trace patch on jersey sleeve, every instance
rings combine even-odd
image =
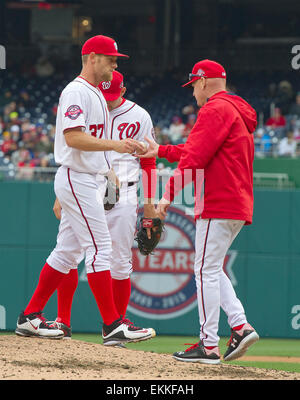
[[[65,117],[67,117],[71,119],[72,120],[76,120],[83,112],[81,108],[77,105],[72,105],[70,106],[69,106],[65,114]]]

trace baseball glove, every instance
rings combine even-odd
[[[149,218],[141,217],[135,239],[137,242],[140,253],[146,256],[152,253],[154,249],[155,249],[159,242],[164,228],[164,224],[161,219],[157,218]],[[151,238],[149,239],[147,235],[147,228],[151,228]]]
[[[115,184],[112,180],[108,179],[107,181],[107,185],[105,194],[103,200],[104,205],[104,209],[107,211],[112,209],[119,200],[120,195],[120,191],[119,188],[116,183]]]

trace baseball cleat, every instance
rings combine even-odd
[[[230,361],[238,358],[244,355],[250,346],[259,340],[259,336],[252,326],[248,323],[245,323],[241,329],[236,331],[236,330],[231,329],[231,336],[227,344],[228,348],[223,357],[224,361]]]
[[[42,311],[36,312],[25,315],[23,311],[19,316],[17,322],[17,327],[15,333],[20,336],[31,337],[36,337],[54,339],[62,339],[64,335],[64,332],[56,327],[52,327],[46,323],[45,319],[42,315]]]
[[[201,340],[199,342],[193,345],[184,351],[176,352],[173,355],[174,358],[179,361],[190,362],[197,362],[207,364],[220,364],[220,355],[218,346],[216,346],[212,349],[205,348]]]
[[[102,332],[103,342],[104,346],[115,346],[121,343],[122,344],[132,342],[137,342],[150,339],[156,336],[155,330],[151,328],[144,328],[136,327],[130,320],[121,317],[109,325],[103,324]]]
[[[62,322],[61,322],[60,318],[56,318],[56,320],[54,321],[47,321],[47,324],[51,326],[51,327],[55,327],[55,328],[63,331],[64,332],[64,336],[63,339],[71,339],[72,333],[72,328]]]

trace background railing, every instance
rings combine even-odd
[[[55,175],[57,171],[58,167],[16,167],[11,164],[6,167],[0,166],[0,181],[25,181],[48,182],[54,181]],[[290,177],[288,173],[266,172],[254,172],[253,177],[253,182],[255,187],[271,188],[275,189],[296,188],[296,184]],[[157,174],[162,183],[166,183],[168,178],[172,175],[174,169],[169,166],[162,168],[160,164],[157,170]]]

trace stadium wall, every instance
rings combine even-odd
[[[238,296],[244,305],[249,322],[253,324],[262,337],[280,337],[295,338],[299,337],[300,323],[300,297],[299,293],[300,271],[300,190],[283,190],[279,191],[258,189],[255,192],[254,224],[244,228],[233,244],[226,259],[224,269],[232,281]],[[55,245],[58,223],[53,214],[52,208],[55,197],[52,183],[22,182],[0,182],[0,203],[2,211],[0,238],[1,277],[0,282],[0,329],[14,330],[18,314],[27,304],[37,283],[40,271],[49,253]],[[166,236],[152,258],[147,261],[133,248],[133,264],[135,272],[132,277],[132,294],[128,315],[137,325],[152,326],[160,334],[187,335],[198,335],[199,327],[195,287],[192,268],[193,254],[194,224],[192,216],[185,213],[186,207],[175,205],[170,211],[166,226]],[[101,322],[95,302],[88,286],[83,263],[79,267],[79,284],[74,299],[72,318],[73,332],[101,332]],[[56,296],[53,297],[44,310],[47,318],[54,319],[56,315]],[[225,316],[222,311],[219,334],[224,337],[230,333]]]
[[[288,174],[290,181],[294,183],[296,188],[300,188],[300,173],[299,175],[300,167],[300,158],[290,158],[292,157],[286,158],[267,157],[265,158],[255,158],[253,166],[254,172],[261,173],[284,173]],[[177,163],[170,163],[165,159],[157,159],[157,166],[160,163],[164,164],[164,166],[172,168],[172,169],[176,167]]]

